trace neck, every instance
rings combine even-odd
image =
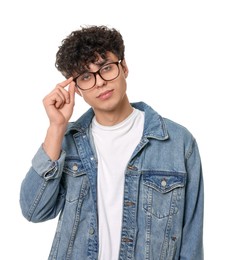
[[[106,126],[110,126],[115,125],[121,122],[127,118],[133,111],[133,109],[130,103],[128,102],[123,102],[125,103],[121,104],[114,109],[113,110],[105,111],[94,111],[95,113],[96,119],[99,124]]]

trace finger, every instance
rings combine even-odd
[[[56,88],[60,91],[61,91],[61,94],[59,95],[63,95],[63,99],[64,98],[66,103],[69,104],[70,102],[70,97],[69,92],[64,88],[68,85],[72,83],[72,84],[74,83],[75,84],[73,80],[73,77],[70,77],[70,78],[66,80],[61,83],[57,84]]]
[[[52,104],[58,109],[62,107],[63,107],[63,106],[65,102],[61,96],[57,93],[55,95],[51,97]]]
[[[69,86],[69,90],[68,88],[69,94],[69,103],[73,104],[74,106],[75,100],[75,82],[71,82]]]
[[[59,87],[64,88],[70,84],[73,80],[73,77],[71,77],[62,82],[57,84],[56,87]]]
[[[58,86],[55,90],[67,104],[68,103],[70,102],[69,92],[63,88],[59,87]]]
[[[61,108],[65,103],[65,99],[63,99],[63,97],[56,91],[52,93],[44,98],[43,102],[45,107],[48,107],[46,108],[53,106],[57,108]]]
[[[59,87],[55,89],[55,91],[57,94],[58,95],[65,101],[66,97],[65,99],[66,94],[63,92],[67,92],[65,90]]]

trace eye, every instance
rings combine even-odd
[[[112,68],[112,64],[106,64],[108,65],[104,65],[100,70],[101,73],[105,73],[110,71]]]
[[[88,81],[92,78],[92,74],[90,73],[85,73],[81,75],[78,79],[80,81]]]

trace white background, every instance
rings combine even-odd
[[[43,140],[48,124],[42,102],[43,97],[63,78],[54,66],[56,52],[63,38],[82,25],[106,25],[117,28],[123,35],[126,47],[126,58],[130,71],[128,79],[128,94],[131,101],[145,101],[161,114],[187,127],[197,139],[202,159],[205,184],[205,217],[204,232],[205,254],[206,260],[229,259],[228,246],[229,227],[228,222],[228,186],[229,182],[228,151],[229,143],[228,138],[229,128],[228,117],[229,105],[227,89],[229,85],[229,13],[228,1],[217,0],[213,1],[191,0],[132,1],[123,0],[103,1],[41,0],[37,1],[21,0],[7,0],[0,3],[0,65],[1,79],[0,104],[1,172],[0,205],[1,209],[0,220],[0,234],[1,240],[0,259],[39,260],[47,259],[56,227],[56,220],[38,224],[29,223],[21,215],[19,204],[19,192],[21,182],[30,166],[31,159]],[[81,98],[77,96],[75,110],[72,120],[77,118],[88,108]]]

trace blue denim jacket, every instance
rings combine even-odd
[[[125,175],[123,213],[119,260],[179,260],[203,260],[203,183],[200,158],[196,141],[187,129],[167,119],[161,117],[150,107],[142,102],[131,104],[136,108],[145,112],[145,119],[143,135],[140,142],[133,153],[126,168]],[[98,246],[97,199],[97,160],[90,130],[90,124],[94,113],[90,108],[84,115],[75,122],[70,123],[65,135],[60,158],[56,161],[51,161],[41,147],[33,158],[31,167],[22,183],[20,197],[20,203],[23,215],[31,222],[41,222],[54,218],[60,213],[59,220],[49,259],[65,260],[86,259],[94,260],[98,259]]]

